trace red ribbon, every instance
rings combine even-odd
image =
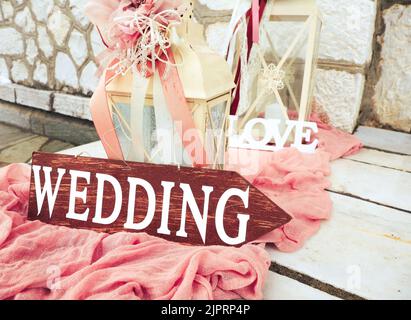
[[[252,7],[247,13],[246,16],[248,18],[247,33],[248,43],[247,58],[247,62],[248,62],[251,50],[253,44],[259,42],[259,33],[260,23],[266,6],[267,0],[253,0]],[[230,110],[230,115],[236,115],[238,109],[240,98],[241,74],[241,61],[239,61],[238,66],[236,73],[235,79],[236,89],[232,104]]]

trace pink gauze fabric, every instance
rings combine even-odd
[[[319,146],[314,154],[304,154],[293,148],[288,148],[278,152],[270,152],[240,149],[231,149],[228,153],[226,169],[237,171],[251,183],[256,186],[293,218],[288,224],[265,235],[256,242],[262,243],[274,243],[279,250],[286,252],[293,252],[302,247],[306,240],[316,233],[320,229],[321,222],[329,218],[332,210],[332,202],[326,190],[330,185],[326,177],[330,174],[330,161],[359,152],[362,146],[361,142],[354,136],[343,132],[321,122],[317,116],[312,116],[310,120],[318,124],[319,132],[314,138],[319,139]]]
[[[264,248],[264,244],[247,244],[240,248],[232,248],[216,246],[204,247],[183,246],[141,233],[118,233],[112,235],[49,225],[40,222],[26,220],[29,189],[30,166],[22,164],[13,164],[0,170],[0,299],[232,299],[236,298],[253,299],[263,299],[263,288],[270,263],[270,259]],[[329,218],[331,210],[331,202],[324,189],[329,185],[325,177],[330,173],[329,161],[354,152],[361,148],[361,143],[354,137],[320,123],[319,139],[321,146],[314,155],[303,155],[291,148],[277,153],[258,154],[245,150],[240,150],[242,157],[251,157],[253,166],[259,165],[257,170],[248,170],[246,165],[236,165],[236,170],[243,172],[247,179],[258,186],[292,216],[293,220],[285,226],[266,235],[258,242],[273,243],[282,251],[292,251],[301,247],[306,239],[318,230],[322,220]],[[236,152],[230,150],[230,157],[236,156]]]

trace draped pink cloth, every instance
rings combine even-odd
[[[330,161],[359,152],[362,146],[361,142],[354,136],[334,128],[321,122],[317,116],[312,116],[310,120],[317,123],[319,131],[316,137],[319,141],[319,146],[314,154],[304,154],[293,148],[288,148],[278,152],[270,152],[241,149],[229,150],[226,169],[237,171],[251,183],[256,186],[293,218],[288,224],[267,234],[256,242],[274,243],[279,250],[286,252],[294,252],[303,246],[306,240],[316,233],[319,229],[323,220],[329,219],[332,209],[332,202],[326,190],[330,185],[327,178],[330,174]]]
[[[30,166],[21,164],[14,164],[0,170],[0,299],[232,299],[236,298],[261,299],[263,286],[270,262],[267,254],[262,246],[246,245],[239,249],[214,246],[206,247],[186,246],[170,242],[141,233],[118,233],[112,235],[49,225],[36,221],[27,221],[26,217],[29,188]]]
[[[13,164],[0,170],[0,299],[231,299],[235,298],[261,299],[270,261],[263,244],[247,244],[240,248],[212,246],[208,247],[192,247],[170,242],[144,234],[128,233],[106,234],[49,225],[39,222],[26,220],[29,189],[30,166],[22,164]],[[242,157],[251,157],[253,166],[259,163],[258,170],[247,170],[246,166],[236,166],[237,171],[244,171],[244,175],[295,218],[287,225],[264,236],[259,242],[274,243],[281,251],[293,251],[301,247],[305,241],[318,230],[322,221],[329,218],[332,205],[325,189],[329,184],[325,177],[330,173],[330,160],[355,152],[362,146],[356,138],[321,124],[318,136],[322,147],[313,155],[304,155],[293,149],[289,149],[276,153],[257,154],[246,150],[239,151]],[[235,151],[231,150],[230,157],[235,156]]]

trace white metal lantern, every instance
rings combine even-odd
[[[261,70],[258,77],[256,98],[253,104],[242,117],[240,124],[240,129],[252,118],[263,115],[267,118],[280,118],[284,120],[288,120],[290,112],[296,114],[299,121],[307,120],[310,114],[313,95],[314,77],[317,61],[321,23],[319,11],[314,0],[275,0],[266,7],[268,19],[261,24],[261,43],[257,46]]]
[[[206,151],[210,167],[221,168],[226,148],[226,139],[225,134],[231,101],[231,94],[234,87],[234,80],[228,65],[224,58],[213,52],[207,45],[204,38],[203,27],[188,18],[184,23],[178,26],[176,31],[180,39],[178,46],[172,46],[178,73],[195,125],[199,132]],[[143,116],[144,130],[138,134],[144,150],[144,161],[159,164],[179,164],[188,166],[192,164],[186,154],[182,144],[180,135],[175,133],[177,129],[167,112],[167,107],[163,105],[154,106],[153,99],[153,87],[155,82],[154,75],[150,80],[145,98],[145,104]],[[124,159],[134,161],[133,133],[133,111],[131,107],[132,71],[117,77],[106,86],[106,90],[115,128],[122,150]],[[158,133],[159,129],[167,133],[160,139]]]

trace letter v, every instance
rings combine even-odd
[[[38,210],[37,215],[39,215],[42,208],[45,197],[47,194],[48,201],[49,213],[49,217],[51,218],[60,185],[62,178],[66,171],[65,169],[59,168],[57,169],[58,173],[58,176],[54,191],[52,190],[51,179],[51,174],[52,168],[44,166],[43,168],[44,174],[44,186],[41,191],[40,171],[41,167],[37,165],[33,165],[32,169],[34,173],[34,179],[36,195],[37,205]]]

